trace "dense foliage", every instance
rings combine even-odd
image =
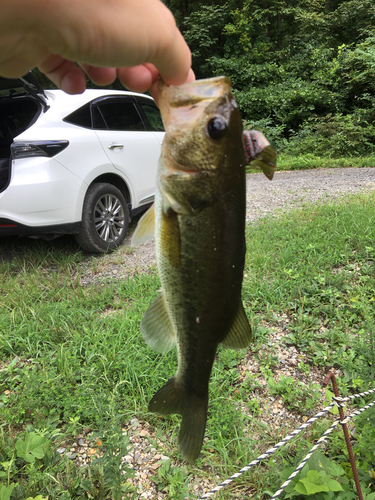
[[[193,53],[193,67],[198,78],[225,75],[231,78],[237,100],[248,126],[254,126],[267,132],[277,149],[295,155],[310,153],[334,158],[345,156],[367,156],[375,154],[375,7],[373,0],[231,0],[227,2],[220,0],[203,1],[165,0],[175,15],[180,27]]]

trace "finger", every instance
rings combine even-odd
[[[187,78],[185,83],[189,83],[195,81],[196,78],[195,75],[194,71],[190,68],[190,70],[189,70]]]
[[[150,88],[154,80],[156,80],[158,75],[158,71],[153,65],[149,64],[143,64],[141,65],[124,68],[119,68],[117,71],[118,76],[122,84],[127,88],[133,91],[140,92],[144,92]]]
[[[141,65],[129,68],[119,68],[117,72],[121,83],[128,89],[139,92],[144,92],[148,89],[157,104],[158,102],[158,86],[157,82],[160,74],[157,68],[153,64],[145,63]],[[181,83],[187,83],[195,80],[195,75],[192,69],[190,69],[186,80]]]
[[[105,86],[113,83],[116,78],[116,68],[106,67],[100,67],[92,66],[85,64],[80,64],[80,65],[87,75],[90,80],[97,85],[101,86]]]
[[[65,59],[57,55],[51,55],[39,65],[39,69],[54,83],[68,94],[78,94],[83,92],[86,87],[86,76],[84,71],[73,62]]]
[[[149,90],[157,105],[159,105],[158,102],[158,78],[156,78],[153,82]],[[191,82],[195,80],[195,75],[192,69],[189,70],[188,76],[185,82],[182,83],[187,83]]]
[[[158,82],[156,81],[154,82],[153,82],[150,88],[150,92],[157,105],[158,106],[159,106],[158,99]]]
[[[176,26],[173,16],[168,9],[166,9],[172,17],[172,24],[174,25],[174,29],[165,31],[164,35],[156,46],[151,61],[158,69],[162,78],[167,85],[180,85],[186,83],[188,80],[191,68],[191,52],[181,33]],[[167,14],[165,11],[164,15],[166,19]]]

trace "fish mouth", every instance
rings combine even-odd
[[[179,86],[167,86],[161,78],[158,83],[160,99],[162,103],[166,104],[171,107],[176,107],[191,106],[203,101],[215,100],[222,95],[230,93],[231,83],[229,78],[223,76],[219,76],[203,80],[198,80]]]
[[[179,86],[167,86],[160,78],[158,83],[159,89],[159,105],[161,113],[166,130],[174,125],[176,117],[176,112],[178,112],[180,123],[193,120],[201,114],[203,108],[221,98],[230,94],[231,83],[228,77],[221,76],[203,80],[198,80]],[[229,104],[236,106],[235,101]],[[186,114],[186,119],[183,118]]]

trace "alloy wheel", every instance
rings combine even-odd
[[[96,230],[99,237],[106,243],[115,242],[120,238],[125,229],[125,214],[124,209],[119,199],[114,194],[106,194],[100,197],[95,207],[94,220]]]

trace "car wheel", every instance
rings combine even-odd
[[[113,185],[108,183],[97,183],[91,185],[87,191],[83,206],[81,229],[80,233],[76,235],[76,240],[83,249],[91,253],[104,253],[113,250],[122,244],[128,229],[129,221],[129,212],[127,203],[121,191]]]

